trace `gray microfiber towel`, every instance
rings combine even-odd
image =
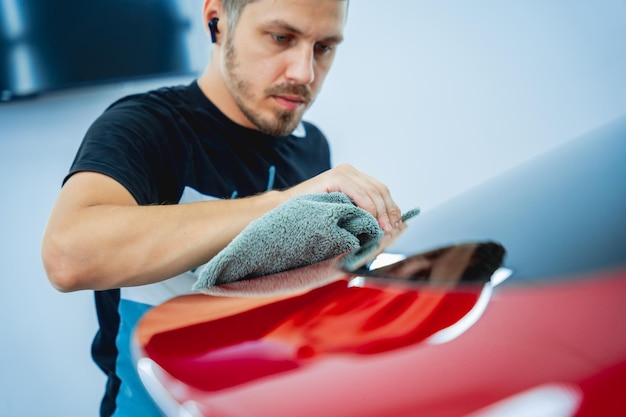
[[[314,264],[347,253],[343,261],[347,264],[353,264],[375,251],[383,235],[382,230],[373,216],[355,205],[349,197],[339,192],[303,195],[289,200],[250,224],[228,245],[203,267],[192,290],[201,290],[214,286],[272,274]],[[404,215],[403,221],[417,214],[419,210],[414,209]]]

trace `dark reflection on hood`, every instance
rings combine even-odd
[[[426,282],[434,284],[440,283],[473,282],[482,283],[487,282],[497,269],[502,266],[506,252],[505,248],[501,244],[494,242],[477,242],[475,243],[464,243],[444,247],[423,253],[412,255],[398,262],[377,269],[361,269],[354,272],[359,275],[366,277],[390,279],[419,282]]]

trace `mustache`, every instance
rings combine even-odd
[[[313,94],[309,86],[301,84],[281,84],[279,85],[272,86],[265,90],[267,95],[295,95],[301,97],[304,102],[311,102]]]

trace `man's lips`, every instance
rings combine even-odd
[[[274,95],[273,98],[280,106],[289,110],[295,110],[302,106],[306,105],[307,101],[303,97],[295,95]]]

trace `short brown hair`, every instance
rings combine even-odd
[[[250,3],[254,2],[256,0],[222,0],[222,4],[228,18],[228,28],[231,32],[234,29],[240,17],[242,10]],[[349,2],[349,0],[339,0],[341,1],[345,1]]]

